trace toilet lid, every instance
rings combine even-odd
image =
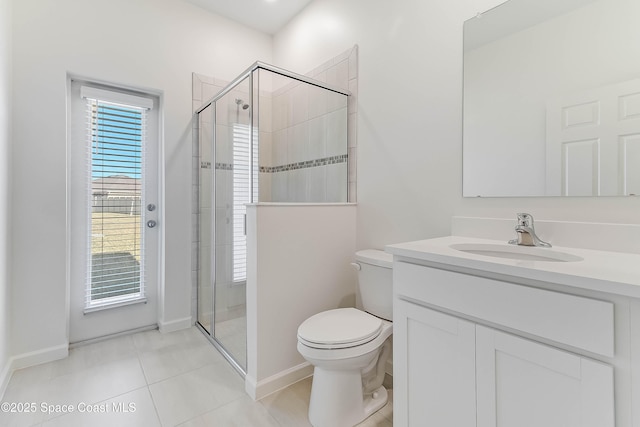
[[[315,348],[345,348],[360,345],[370,341],[380,334],[383,324],[382,320],[365,312],[352,308],[342,308],[319,313],[309,318],[301,324],[298,330],[298,339],[307,346]]]

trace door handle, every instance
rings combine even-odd
[[[158,223],[154,220],[148,220],[146,224],[148,228],[154,228],[157,224]]]

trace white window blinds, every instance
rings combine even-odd
[[[88,235],[88,275],[86,285],[85,310],[144,298],[144,229],[141,217],[141,208],[144,204],[144,153],[146,140],[146,111],[153,105],[150,99],[83,86],[81,92],[87,103],[87,136],[89,196],[88,213],[90,227]]]
[[[254,149],[252,162],[251,143],[251,130],[249,125],[234,123],[233,128],[233,228],[232,232],[233,238],[232,267],[233,283],[239,284],[246,282],[246,204],[251,203],[258,200],[258,179],[257,144],[253,144]]]

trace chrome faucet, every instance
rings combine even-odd
[[[517,213],[517,223],[515,230],[517,234],[517,238],[509,241],[508,243],[510,244],[526,246],[531,246],[550,247],[552,245],[539,239],[535,232],[534,225],[534,220],[531,214],[525,213]]]

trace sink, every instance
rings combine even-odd
[[[450,248],[467,253],[498,258],[528,261],[559,262],[573,262],[582,261],[583,258],[568,253],[556,251],[551,249],[538,247],[520,246],[483,243],[461,243],[457,244],[451,244]]]

